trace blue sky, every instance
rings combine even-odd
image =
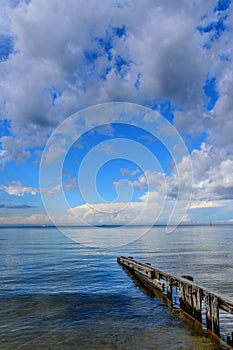
[[[233,44],[233,9],[231,0],[187,1],[137,1],[106,0],[99,2],[92,0],[71,1],[67,4],[57,0],[45,1],[11,1],[3,0],[1,5],[0,26],[0,224],[49,224],[55,215],[57,224],[98,224],[153,223],[168,223],[174,207],[178,186],[182,194],[176,216],[183,223],[233,223],[233,88],[232,50]],[[40,182],[41,158],[47,142],[56,128],[74,113],[77,113],[76,134],[82,137],[73,140],[72,148],[66,148],[64,139],[70,135],[66,123],[57,145],[50,143],[54,157],[64,156],[60,178],[47,183],[45,189]],[[124,117],[104,116],[106,109],[86,112],[84,117],[77,112],[95,105],[117,103],[131,103],[151,109],[159,118],[150,123],[151,134],[144,124],[137,127],[134,108]],[[175,129],[186,145],[180,156],[174,151],[180,141],[171,136]],[[62,187],[68,206],[63,208],[59,198]],[[50,179],[50,164],[41,171]],[[47,212],[43,200],[53,207],[52,214]],[[159,128],[162,135],[160,139],[152,133]],[[122,209],[126,203],[130,204],[127,210]],[[194,173],[191,179],[190,164]],[[150,205],[144,209],[147,200]],[[84,173],[79,176],[80,168]],[[192,186],[186,186],[192,180]]]

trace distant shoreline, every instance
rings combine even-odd
[[[69,225],[62,225],[58,226],[54,225],[42,225],[44,224],[38,225],[28,225],[20,224],[6,225],[0,224],[0,229],[3,228],[57,228],[55,227],[62,228],[105,228],[122,227],[126,226],[127,227],[167,227],[167,226],[171,227],[176,226],[180,227],[205,226],[233,226],[233,223],[213,223],[209,224],[205,223],[201,223],[197,224],[194,223],[190,224],[170,225],[163,224],[149,225],[144,224],[140,225],[123,225],[125,224],[119,225]]]

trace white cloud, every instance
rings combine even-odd
[[[194,176],[193,197],[197,199],[208,200],[218,200],[231,199],[233,195],[233,183],[232,179],[233,165],[233,160],[228,157],[225,150],[214,147],[215,146],[210,147],[203,144],[201,150],[194,150],[191,155],[193,167]]]
[[[221,14],[214,13],[215,1],[192,0],[175,2],[171,0],[157,1],[123,1],[105,0],[100,3],[96,12],[96,1],[72,0],[67,3],[56,0],[41,0],[19,5],[12,9],[4,0],[1,12],[1,29],[15,39],[15,52],[0,65],[0,93],[3,118],[8,118],[11,122],[12,136],[1,137],[0,164],[14,159],[18,164],[28,159],[30,155],[29,149],[39,146],[43,146],[54,127],[72,113],[86,106],[109,101],[125,101],[147,104],[157,100],[170,99],[176,109],[174,123],[178,130],[194,137],[199,137],[205,130],[206,138],[201,148],[192,151],[190,156],[193,163],[194,180],[193,199],[204,203],[233,198],[232,172],[233,168],[233,97],[232,51],[233,43],[232,27],[233,11],[223,12],[229,16],[225,20],[229,30],[222,33],[219,39],[210,41],[213,31],[199,33],[196,27],[208,25],[221,19]],[[131,182],[131,186],[146,191],[147,181],[158,191],[167,191],[168,197],[175,197],[179,184],[184,192],[191,175],[188,170],[185,157],[178,166],[179,177],[175,172],[169,177],[148,170],[136,180]],[[209,101],[203,91],[203,86],[208,75],[216,78],[216,88],[219,98],[211,112],[203,108]],[[27,193],[35,195],[39,190],[24,186],[20,183],[13,183],[1,189],[12,195],[21,196]],[[47,156],[51,163],[65,153],[66,140],[61,141]],[[124,171],[124,175],[134,176],[138,173]],[[204,48],[204,44],[209,44],[209,49]],[[103,115],[99,115],[100,120],[105,120]],[[53,191],[59,191],[58,187]]]
[[[78,188],[77,179],[75,177],[71,177],[71,175],[66,182],[64,184],[64,189],[69,190],[78,190]]]
[[[125,168],[121,168],[120,170],[120,174],[123,176],[128,176],[133,177],[139,173],[140,173],[140,171],[137,167],[135,170],[131,171],[130,170]]]
[[[184,108],[194,108],[204,97],[202,89],[206,74],[209,69],[209,60],[201,46],[202,40],[196,29],[203,14],[209,13],[213,10],[214,2],[203,3],[190,0],[188,6],[185,0],[175,7],[172,1],[154,1],[136,2],[131,0],[127,3],[115,1],[102,1],[96,12],[96,1],[69,1],[68,5],[56,0],[47,1],[41,0],[40,3],[33,1],[26,5],[21,5],[13,9],[8,9],[10,27],[9,31],[15,38],[15,49],[17,53],[1,64],[1,73],[2,77],[1,94],[12,122],[12,131],[21,138],[23,133],[35,145],[44,143],[46,134],[63,119],[84,106],[107,101],[127,101],[141,103],[158,98],[171,98],[174,103]],[[140,89],[136,88],[136,81]],[[33,133],[33,138],[28,135]]]
[[[165,203],[164,207],[161,205],[163,200],[158,192],[145,193],[141,198],[141,201],[136,202],[132,202],[127,206],[123,203],[101,203],[93,205],[87,204],[77,206],[68,210],[61,215],[54,217],[50,217],[45,214],[35,213],[28,216],[16,216],[0,217],[0,224],[4,225],[11,224],[30,224],[34,225],[51,224],[55,222],[58,226],[66,225],[70,226],[75,225],[93,226],[91,225],[128,225],[132,224],[137,225],[151,225],[156,223],[161,224],[167,224],[175,201],[171,199]],[[181,210],[176,212],[177,216],[180,216],[181,223],[208,223],[211,221],[218,223],[225,223],[233,221],[232,216],[233,201],[226,200],[224,201],[197,201],[192,203],[190,207],[185,211]],[[224,212],[225,219],[221,220]]]
[[[145,190],[149,187],[149,191],[153,191],[155,189],[161,193],[165,193],[163,192],[166,191],[166,177],[163,173],[155,171],[146,170],[143,174],[139,176],[137,180],[131,181],[130,184],[135,188],[137,188],[141,190]]]
[[[8,160],[7,156],[7,152],[5,149],[4,151],[0,150],[0,162],[1,168]]]
[[[208,208],[212,208],[221,206],[221,204],[219,202],[215,201],[197,201],[199,202],[194,202],[191,204],[189,209],[195,209]]]
[[[7,186],[0,186],[0,190],[4,191],[8,194],[12,196],[22,197],[23,196],[26,194],[35,195],[39,193],[41,191],[37,188],[23,186],[23,184],[19,181],[13,181]]]
[[[233,101],[232,97],[233,91],[233,74],[232,72],[233,66],[230,62],[228,70],[222,72],[222,79],[219,80],[218,86],[218,91],[220,96],[213,110],[208,116],[209,129],[208,138],[208,143],[215,145],[215,147],[224,148],[228,155],[232,156],[233,142]]]
[[[47,194],[45,195],[52,195],[50,196],[56,195],[61,192],[62,188],[61,184],[56,185],[52,188],[50,190],[42,189],[37,188],[29,186],[25,186],[19,181],[11,181],[7,186],[1,185],[0,186],[0,191],[3,191],[12,196],[21,197],[27,194],[34,196],[41,193],[42,192]],[[73,184],[73,183],[68,182],[68,183],[64,185],[64,188],[69,189],[70,189]]]
[[[156,222],[159,216],[161,209],[161,203],[158,201],[148,201],[148,198],[144,197],[142,201],[138,202],[120,203],[122,202],[114,203],[101,203],[92,205],[88,204],[82,205],[72,208],[68,211],[69,215],[69,222],[75,222],[81,220],[82,224],[89,224],[93,225],[100,224],[98,225],[109,224],[152,224]]]
[[[17,216],[0,217],[0,225],[36,225],[51,224],[51,221],[49,217],[45,214],[34,214],[27,217]]]

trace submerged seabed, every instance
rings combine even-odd
[[[117,255],[130,255],[143,262],[149,262],[163,269],[180,275],[185,274],[193,275],[197,283],[233,297],[232,283],[233,277],[233,242],[232,238],[233,230],[232,226],[178,227],[172,234],[165,233],[164,227],[154,227],[143,237],[127,245],[115,249],[91,248],[73,242],[53,228],[0,228],[1,287],[0,291],[0,349],[139,349],[223,349],[214,339],[194,323],[187,322],[176,310],[169,310],[163,300],[148,293],[122,270],[116,262]],[[221,314],[223,327],[222,331],[230,334],[233,329],[232,319]],[[125,235],[131,236],[136,227],[125,229]],[[106,228],[102,228],[106,243]]]

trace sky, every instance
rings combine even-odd
[[[41,224],[72,225],[97,225],[233,223],[233,68],[232,64],[233,32],[233,6],[230,0],[166,0],[162,1],[152,0],[139,1],[131,0],[69,0],[65,2],[57,0],[0,0],[0,225]]]

